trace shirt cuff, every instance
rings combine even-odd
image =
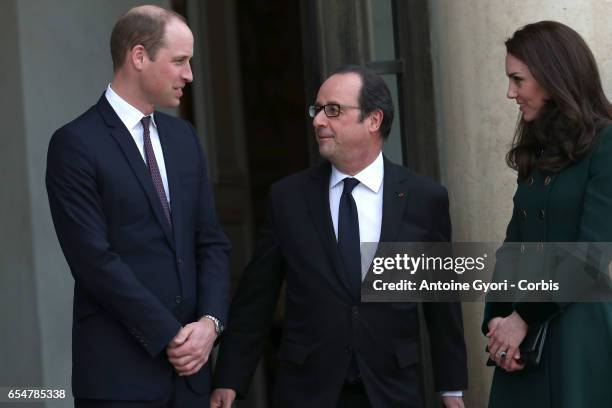
[[[458,391],[442,391],[440,392],[441,396],[446,397],[444,396],[455,397],[461,397],[463,396],[463,392],[460,390]]]

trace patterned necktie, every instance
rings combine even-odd
[[[143,133],[144,147],[146,162],[154,184],[158,197],[159,198],[166,218],[171,227],[172,226],[170,210],[169,204],[167,199],[162,180],[158,165],[156,160],[151,141],[149,125],[151,120],[151,116],[146,116],[141,119],[141,121],[143,128]]]
[[[355,300],[359,301],[361,290],[361,266],[359,226],[357,206],[352,194],[353,189],[360,183],[357,179],[348,177],[344,179],[344,186],[342,195],[340,201],[338,217],[338,246],[339,250],[345,270],[348,276],[351,292]]]

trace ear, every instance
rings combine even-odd
[[[382,122],[384,115],[382,111],[383,110],[378,109],[369,113],[367,118],[368,122],[368,130],[373,133],[378,132],[382,123]]]
[[[128,57],[127,59],[131,62],[133,66],[137,71],[141,71],[144,67],[147,61],[149,60],[148,55],[144,47],[144,46],[140,45],[135,45],[132,49],[128,51]]]

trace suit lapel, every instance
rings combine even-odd
[[[395,242],[399,226],[401,223],[407,200],[407,189],[408,185],[407,180],[400,167],[392,163],[384,157],[383,202],[383,212],[382,216],[380,242]]]
[[[329,201],[329,183],[331,171],[331,165],[327,162],[322,164],[311,169],[309,173],[309,182],[307,188],[306,195],[311,219],[320,237],[322,245],[339,279],[347,292],[350,296],[350,288],[346,274],[342,265],[336,239],[330,212]]]
[[[114,111],[103,94],[98,103],[99,110],[104,120],[109,127],[111,134],[121,148],[126,159],[139,182],[144,190],[156,217],[171,247],[174,249],[174,241],[172,237],[172,232],[163,212],[161,204],[154,187],[151,176],[145,163],[131,135]]]

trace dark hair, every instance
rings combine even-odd
[[[380,109],[383,113],[383,117],[380,129],[382,136],[386,139],[390,132],[394,115],[394,108],[393,103],[389,89],[381,76],[366,67],[358,65],[345,65],[332,74],[342,74],[353,73],[359,75],[362,81],[362,86],[359,95],[359,106],[361,110],[360,120],[363,121],[366,115],[376,110]]]
[[[127,50],[128,51],[137,45],[142,45],[146,51],[150,59],[154,60],[159,49],[165,45],[164,41],[165,27],[172,19],[177,19],[185,23],[184,17],[174,11],[168,10],[155,6],[146,6],[132,9],[128,11],[119,18],[114,27],[111,34],[110,46],[114,72],[124,65]]]
[[[525,122],[520,116],[516,129],[512,147],[505,158],[509,166],[518,171],[519,180],[525,179],[534,168],[546,171],[557,172],[581,159],[592,148],[598,130],[610,121],[612,114],[612,108],[602,89],[601,81],[595,60],[588,46],[578,33],[563,24],[552,21],[543,21],[527,25],[515,32],[505,43],[507,53],[524,62],[539,85],[546,90],[550,97],[545,103],[536,119],[531,122]]]

